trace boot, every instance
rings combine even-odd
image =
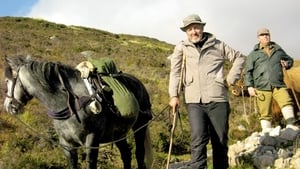
[[[285,106],[281,109],[283,116],[286,121],[286,128],[290,128],[296,131],[299,130],[299,126],[298,128],[295,124],[297,120],[295,118],[294,114],[294,110],[292,106],[290,105],[286,105],[288,106]]]
[[[262,130],[261,134],[263,135],[268,134],[272,131],[271,122],[272,121],[266,120],[260,120],[260,122]]]

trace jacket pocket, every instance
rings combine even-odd
[[[193,76],[185,75],[184,82],[183,81],[184,86],[188,86],[192,84],[193,82]]]

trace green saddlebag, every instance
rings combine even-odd
[[[96,59],[88,59],[88,61],[92,63],[97,69],[97,72],[101,74],[101,77],[113,91],[113,97],[115,106],[118,108],[122,117],[127,118],[137,117],[139,109],[139,105],[133,93],[130,91],[120,82],[113,76],[117,76],[120,74],[119,73],[115,64],[112,59],[108,58],[98,58]]]

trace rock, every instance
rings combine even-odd
[[[277,169],[287,169],[291,166],[290,165],[291,158],[277,158],[279,159],[275,160],[274,167],[275,165]]]
[[[291,159],[290,163],[293,167],[295,169],[300,169],[300,149],[299,147],[296,151],[294,156],[292,157],[295,157]]]
[[[236,144],[230,145],[228,153],[229,161],[230,166],[237,166],[243,164],[248,164],[258,169],[276,168],[277,169],[300,169],[300,132],[290,129],[281,129],[275,136],[265,135],[261,136],[258,132],[253,133],[248,137],[242,141],[238,141]]]
[[[290,128],[287,128],[283,130],[282,131],[280,135],[281,138],[288,140],[295,140],[295,139],[299,133],[299,129],[298,131],[296,131]]]
[[[265,169],[269,167],[269,166],[273,166],[275,159],[275,157],[271,154],[264,154],[256,158],[254,158],[253,163],[255,167],[261,169]]]

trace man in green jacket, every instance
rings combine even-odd
[[[271,112],[272,98],[274,98],[278,103],[281,109],[283,116],[286,121],[287,125],[286,127],[298,130],[299,128],[295,125],[296,119],[294,114],[293,103],[292,99],[289,94],[284,80],[283,69],[288,69],[292,67],[293,63],[293,58],[286,54],[284,50],[276,43],[271,41],[269,28],[262,28],[257,31],[257,36],[259,43],[255,45],[254,49],[249,55],[246,60],[245,75],[245,85],[247,86],[250,96],[257,96],[257,102],[260,114],[260,121],[262,129],[262,134],[269,133],[272,129],[271,124],[272,116]]]
[[[180,83],[183,83],[184,96],[187,107],[189,120],[191,129],[191,160],[183,166],[173,166],[173,168],[196,169],[203,169],[207,168],[207,144],[211,141],[213,152],[213,167],[216,169],[228,169],[228,158],[227,154],[228,150],[228,132],[229,126],[228,122],[230,110],[228,88],[230,85],[234,85],[241,76],[241,72],[244,66],[245,56],[238,51],[234,50],[225,43],[216,38],[213,34],[204,31],[204,27],[206,23],[202,21],[198,15],[193,14],[186,17],[183,21],[183,25],[180,29],[186,34],[187,39],[182,41],[177,44],[170,58],[171,62],[170,78],[169,85],[170,106],[175,110],[179,103],[179,93]],[[225,76],[225,62],[233,62],[229,72]]]

